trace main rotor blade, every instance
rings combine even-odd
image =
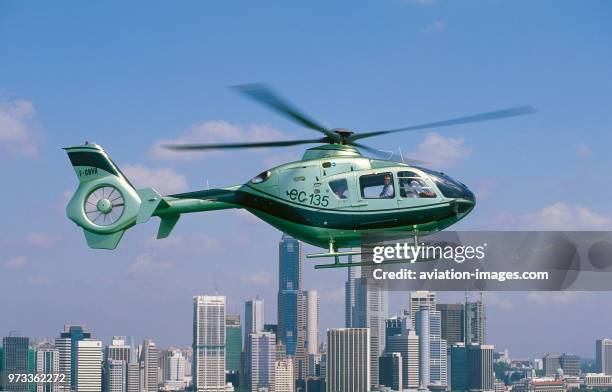
[[[408,164],[419,165],[423,165],[427,164],[427,162],[412,158],[390,151],[384,151],[364,145],[360,143],[352,143],[351,145],[358,147],[360,149],[367,151],[373,155],[388,160],[396,161]]]
[[[261,103],[306,127],[320,132],[329,137],[331,141],[339,141],[340,139],[338,135],[319,124],[298,110],[276,94],[269,88],[262,84],[255,83],[253,84],[248,84],[233,86],[234,89]]]
[[[326,143],[328,138],[320,138],[318,139],[311,139],[283,141],[258,142],[246,143],[229,143],[207,144],[181,144],[165,145],[164,147],[171,150],[180,151],[202,150],[223,149],[257,148],[268,147],[281,147],[313,143]]]
[[[470,123],[486,121],[523,115],[535,113],[537,111],[531,106],[525,105],[517,107],[483,113],[479,114],[442,121],[423,124],[391,130],[377,131],[353,134],[349,138],[349,142],[365,138],[386,134],[398,132],[408,131],[449,126]]]

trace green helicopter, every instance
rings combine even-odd
[[[115,249],[126,230],[155,216],[161,219],[157,239],[168,237],[183,213],[242,208],[285,233],[314,246],[326,248],[327,252],[307,256],[312,257],[334,257],[336,262],[316,267],[340,267],[348,265],[339,261],[340,256],[359,254],[338,249],[360,247],[364,236],[399,232],[403,236],[440,231],[463,219],[475,206],[475,196],[465,185],[444,174],[421,167],[418,161],[401,158],[402,162],[363,156],[358,149],[380,156],[382,152],[359,143],[361,139],[393,133],[441,127],[511,117],[536,112],[531,106],[522,106],[475,115],[391,130],[355,133],[345,129],[328,129],[301,113],[263,85],[253,84],[238,87],[239,91],[310,129],[320,132],[323,136],[315,139],[245,143],[171,145],[165,147],[179,151],[273,147],[281,147],[305,144],[320,144],[306,150],[301,160],[284,164],[265,171],[241,185],[162,196],[152,188],[136,189],[101,146],[91,143],[65,148],[79,180],[79,186],[67,206],[67,217],[83,229],[90,248]]]

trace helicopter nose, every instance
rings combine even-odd
[[[470,212],[474,208],[476,201],[474,193],[464,186],[464,189],[460,196],[455,199],[457,206],[457,212],[460,214],[466,214]]]

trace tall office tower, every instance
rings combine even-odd
[[[159,352],[155,343],[150,340],[143,340],[141,355],[140,361],[143,367],[143,375],[142,380],[145,382],[141,385],[144,392],[157,392],[159,376],[158,357]]]
[[[64,331],[60,333],[60,339],[69,339],[70,345],[70,381],[72,390],[76,388],[76,363],[77,357],[76,355],[78,347],[77,342],[84,339],[91,339],[91,333],[87,327],[80,325],[64,325]],[[60,366],[63,367],[62,363],[65,361],[65,355],[59,345],[60,351]],[[60,345],[64,346],[64,342],[60,342]],[[56,347],[57,345],[57,339],[56,341]]]
[[[326,387],[326,392],[367,392],[371,390],[370,371],[370,337],[368,328],[340,328],[327,330],[327,355],[326,374],[327,378]]]
[[[401,391],[403,388],[403,371],[402,366],[403,364],[402,355],[396,351],[391,353],[387,353],[379,358],[379,381],[380,385],[388,387],[395,391]]]
[[[257,297],[256,298],[245,301],[244,333],[244,346],[246,346],[246,340],[249,333],[254,332],[259,332],[263,331],[265,326],[264,321],[264,300]]]
[[[193,336],[193,369],[192,373],[194,390],[198,392],[219,391],[225,390],[225,345],[226,339],[225,334],[226,302],[225,296],[194,296]]]
[[[318,331],[319,309],[320,309],[318,292],[315,290],[305,291],[306,327],[306,338],[305,342],[307,354],[317,354],[319,342],[318,335]]]
[[[285,344],[287,356],[294,356],[294,368],[296,379],[304,379],[306,374],[305,331],[305,307],[301,284],[302,246],[301,242],[283,233],[282,239],[279,243],[279,279],[277,319],[278,323],[278,330],[277,339]]]
[[[275,368],[275,392],[294,392],[295,388],[293,363],[291,358],[284,358],[276,361]]]
[[[428,351],[427,365],[429,373],[428,378],[423,379],[423,373],[427,369],[421,368],[421,384],[426,387],[430,385],[447,385],[447,341],[441,338],[441,312],[429,310],[432,308],[427,304],[422,304],[420,309],[416,315],[416,333],[421,338],[420,355],[425,351]],[[426,360],[421,356],[421,363]]]
[[[557,369],[561,367],[560,360],[560,355],[557,353],[547,353],[543,358],[544,375],[548,377],[553,377],[556,375]]]
[[[436,306],[436,310],[440,312],[441,318],[441,338],[447,341],[449,347],[457,343],[465,342],[464,335],[464,304],[459,303],[449,304],[442,304],[438,303]]]
[[[427,388],[430,383],[430,324],[431,307],[427,303],[421,304],[419,310],[415,312],[415,320],[416,332],[419,338],[419,374],[420,386]]]
[[[433,385],[447,385],[448,372],[447,367],[447,344],[446,340],[438,338],[432,339],[430,338],[430,383]]]
[[[389,337],[397,335],[401,335],[402,333],[408,329],[407,322],[407,318],[395,316],[385,320],[385,351],[390,352],[386,348],[388,345]]]
[[[126,371],[127,376],[126,391],[129,392],[140,392],[140,366],[138,362],[131,362],[127,364]]]
[[[559,358],[560,364],[561,370],[562,368],[564,376],[578,376],[581,370],[580,357],[572,354],[564,353]]]
[[[596,371],[599,373],[603,373],[607,375],[612,375],[612,339],[605,338],[596,340]]]
[[[104,390],[107,392],[126,392],[127,386],[127,371],[126,362],[122,360],[107,359],[105,363],[105,368],[104,375],[105,379],[104,386]]]
[[[240,320],[240,315],[226,315],[226,372],[238,372],[240,369],[240,357],[242,350],[242,334]]]
[[[468,302],[466,294],[464,324],[465,322],[464,331],[465,342],[467,346],[472,343],[484,344],[486,339],[486,315],[482,291],[479,300],[475,302]]]
[[[246,366],[246,371],[245,378],[248,392],[259,392],[261,389],[269,391],[275,391],[276,353],[276,337],[273,333],[267,332],[256,332],[254,333],[249,333],[247,339],[247,344],[245,348]]]
[[[345,327],[350,328],[354,327],[354,322],[353,320],[355,312],[355,303],[356,305],[355,292],[356,281],[360,276],[360,268],[357,266],[353,267],[347,267],[347,280],[345,283]],[[348,256],[348,262],[351,263],[355,261],[360,256]]]
[[[128,345],[128,341],[127,337],[121,336],[114,336],[111,341],[111,344],[106,347],[106,359],[110,359],[115,360],[124,361],[126,364],[132,361],[132,346]]]
[[[379,364],[378,357],[384,352],[385,338],[385,323],[388,313],[388,295],[387,291],[383,289],[382,285],[376,283],[366,277],[371,275],[372,266],[362,266],[361,271],[362,277],[356,280],[355,291],[356,304],[355,305],[355,315],[353,323],[356,328],[369,328],[370,332],[370,379],[371,385],[374,389],[378,386],[379,378]]]
[[[436,310],[436,293],[424,290],[419,291],[414,291],[410,293],[410,305],[409,312],[411,320],[411,328],[416,328],[416,313],[421,309],[421,305],[425,305],[428,306],[429,310],[434,311]]]
[[[419,339],[414,330],[405,330],[399,335],[393,335],[389,337],[386,349],[387,354],[395,352],[401,354],[402,358],[402,379],[403,389],[419,389]]]
[[[450,390],[455,391],[465,391],[469,390],[470,384],[469,385],[470,371],[468,359],[468,349],[462,341],[453,345],[450,350],[451,370],[451,375]]]
[[[470,376],[469,380],[470,386],[470,390],[492,390],[493,388],[494,381],[493,358],[494,346],[490,345],[485,345],[473,344],[469,346],[468,353],[469,372]]]
[[[25,374],[29,373],[29,339],[26,337],[22,337],[16,332],[10,332],[8,337],[3,337],[3,355],[2,359],[4,372],[3,375],[3,385],[4,391],[29,391],[29,385],[27,382],[19,381],[9,381],[8,374]]]
[[[37,347],[35,358],[36,363],[34,369],[36,374],[59,374],[59,365],[60,361],[59,356],[59,350],[54,346],[49,343],[43,343]],[[40,383],[36,383],[36,392],[60,392],[60,383],[52,382]]]
[[[71,387],[71,338],[55,338],[55,346],[59,353],[59,369],[58,373],[64,375],[64,382],[61,384],[60,389],[62,391],[70,391]]]
[[[184,381],[186,374],[187,361],[182,351],[177,349],[172,349],[170,350],[164,350],[160,356],[161,370],[162,381]]]
[[[77,349],[75,359],[76,392],[100,392],[102,387],[102,367],[103,359],[102,342],[94,339],[86,338],[76,342]]]

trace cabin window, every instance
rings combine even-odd
[[[256,184],[262,183],[268,179],[270,177],[271,173],[269,170],[267,171],[265,171],[256,176],[251,179],[251,183]]]
[[[349,196],[348,184],[346,179],[338,179],[329,182],[329,186],[332,191],[337,199],[347,199]]]
[[[361,196],[368,199],[379,198],[395,198],[395,191],[393,181],[393,177],[391,173],[379,173],[381,174],[366,175],[360,176],[360,182]]]
[[[400,190],[400,196],[403,198],[435,198],[436,196],[435,192],[431,189],[419,175],[410,171],[400,171],[398,174],[398,178]]]

